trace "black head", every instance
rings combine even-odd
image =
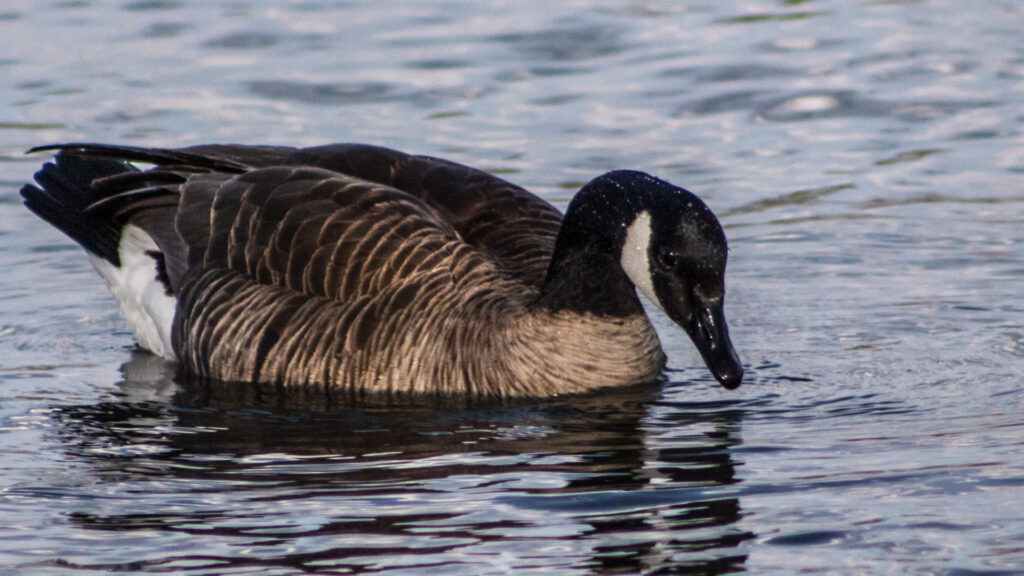
[[[712,212],[698,197],[683,189],[644,173],[632,171],[614,171],[598,177],[583,188],[570,205],[565,221],[576,220],[576,226],[588,229],[592,238],[603,230],[610,242],[618,248],[620,266],[636,288],[656,304],[677,324],[687,332],[715,377],[725,387],[731,389],[740,385],[743,369],[730,341],[723,310],[725,290],[724,279],[727,256],[727,243],[722,227]]]

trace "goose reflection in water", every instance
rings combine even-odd
[[[180,556],[141,557],[131,569],[156,571],[186,564],[192,567],[300,567],[304,569],[386,570],[390,568],[540,566],[604,573],[693,570],[706,574],[742,572],[746,557],[741,543],[753,536],[736,526],[741,514],[730,448],[738,442],[741,411],[725,405],[678,404],[666,400],[657,384],[543,401],[438,400],[431,406],[399,399],[335,397],[319,389],[289,390],[257,385],[211,385],[174,374],[174,367],[142,352],[123,366],[124,379],[108,402],[57,409],[58,432],[72,460],[87,463],[93,489],[106,495],[71,507],[71,522],[96,531],[135,531],[142,537],[155,532],[182,540]]]

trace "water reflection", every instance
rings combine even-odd
[[[662,399],[660,385],[540,402],[405,401],[332,395],[319,390],[287,391],[271,386],[213,384],[176,377],[171,366],[141,353],[124,366],[118,394],[101,403],[59,408],[57,432],[71,462],[87,463],[91,487],[67,515],[71,523],[87,530],[173,534],[181,543],[149,558],[143,550],[133,569],[281,566],[354,571],[442,566],[473,572],[487,566],[564,568],[594,573],[699,571],[708,574],[742,571],[746,556],[740,544],[753,536],[735,526],[741,515],[730,448],[737,444],[742,413],[728,405],[680,404]],[[186,543],[202,537],[202,557]]]

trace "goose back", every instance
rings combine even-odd
[[[562,219],[561,213],[549,203],[520,187],[484,171],[442,159],[419,155],[412,155],[382,147],[359,144],[331,144],[300,149],[222,145],[205,145],[183,149],[188,153],[230,162],[240,162],[252,167],[262,167],[278,165],[316,167],[397,189],[417,198],[435,210],[459,235],[463,241],[491,255],[514,272],[522,282],[538,287],[544,279]]]

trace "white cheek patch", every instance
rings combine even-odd
[[[651,216],[649,212],[645,211],[640,213],[628,227],[621,255],[620,263],[622,268],[638,290],[650,301],[661,308],[660,302],[655,294],[649,260],[649,249],[652,232],[651,223]]]
[[[140,228],[129,224],[123,229],[119,252],[121,266],[117,267],[104,259],[90,254],[91,262],[104,279],[117,301],[126,320],[140,347],[171,360],[175,359],[171,341],[171,331],[177,300],[166,294],[164,284],[157,279],[156,259],[146,252],[158,251],[158,247],[150,236]]]

